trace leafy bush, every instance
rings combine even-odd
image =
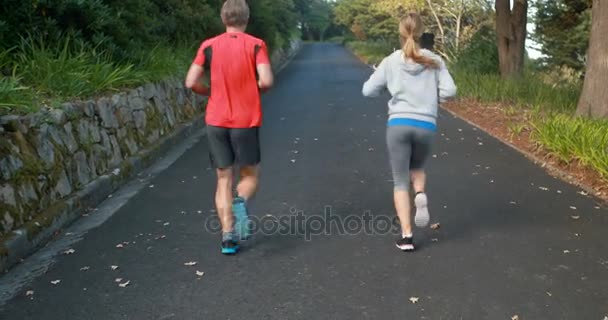
[[[488,26],[484,26],[473,36],[469,44],[459,53],[456,61],[453,66],[455,69],[466,70],[466,72],[481,74],[499,74],[499,62],[498,51],[496,43],[496,35],[494,29]]]
[[[535,128],[532,137],[553,155],[565,163],[569,163],[574,160],[599,172],[602,177],[608,179],[608,120],[593,120],[582,118],[573,118],[567,115],[560,114],[540,118],[533,122]]]

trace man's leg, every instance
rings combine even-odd
[[[247,203],[255,194],[258,186],[258,176],[259,170],[258,165],[261,160],[259,137],[259,128],[247,128],[243,129],[231,129],[231,141],[235,152],[236,162],[240,167],[240,177],[237,189],[237,197],[234,199],[232,209],[236,219],[235,230],[241,239],[248,239],[251,233],[251,228],[248,210]]]
[[[233,233],[234,223],[234,217],[232,211],[232,200],[233,168],[227,168],[225,169],[217,169],[217,185],[215,201],[218,214],[222,227],[222,234]]]
[[[255,194],[257,190],[259,179],[259,167],[256,165],[252,166],[245,166],[240,169],[240,178],[239,182],[237,186],[237,196],[247,201],[252,198]]]
[[[235,220],[232,211],[233,167],[235,158],[230,141],[229,128],[216,127],[207,125],[207,137],[209,146],[211,165],[216,168],[217,176],[217,185],[215,197],[216,208],[222,227],[222,253],[227,254],[235,254],[238,249],[238,244],[234,235],[234,228]]]

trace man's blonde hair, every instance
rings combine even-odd
[[[221,15],[222,20],[225,25],[231,27],[242,27],[247,25],[249,21],[250,14],[250,10],[246,0],[226,0],[222,6]]]

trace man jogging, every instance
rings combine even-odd
[[[245,0],[226,0],[221,11],[221,18],[226,27],[226,32],[216,37],[203,42],[188,72],[185,83],[186,87],[198,94],[210,96],[206,110],[207,134],[211,164],[216,169],[218,178],[215,201],[222,229],[221,253],[226,254],[237,254],[239,247],[238,240],[247,239],[250,235],[247,202],[255,194],[258,184],[258,166],[261,160],[259,134],[262,118],[260,92],[269,89],[273,84],[273,75],[265,42],[245,33],[249,18],[249,8]],[[240,176],[234,199],[233,188],[234,174],[238,168]],[[206,71],[211,82],[207,86],[202,83],[202,78]]]

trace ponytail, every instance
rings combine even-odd
[[[421,54],[419,46],[419,40],[424,30],[424,26],[420,17],[417,13],[410,13],[401,19],[399,27],[400,35],[403,46],[402,48],[405,60],[411,59],[415,62],[424,66],[435,69],[439,68],[439,63],[435,59]]]

